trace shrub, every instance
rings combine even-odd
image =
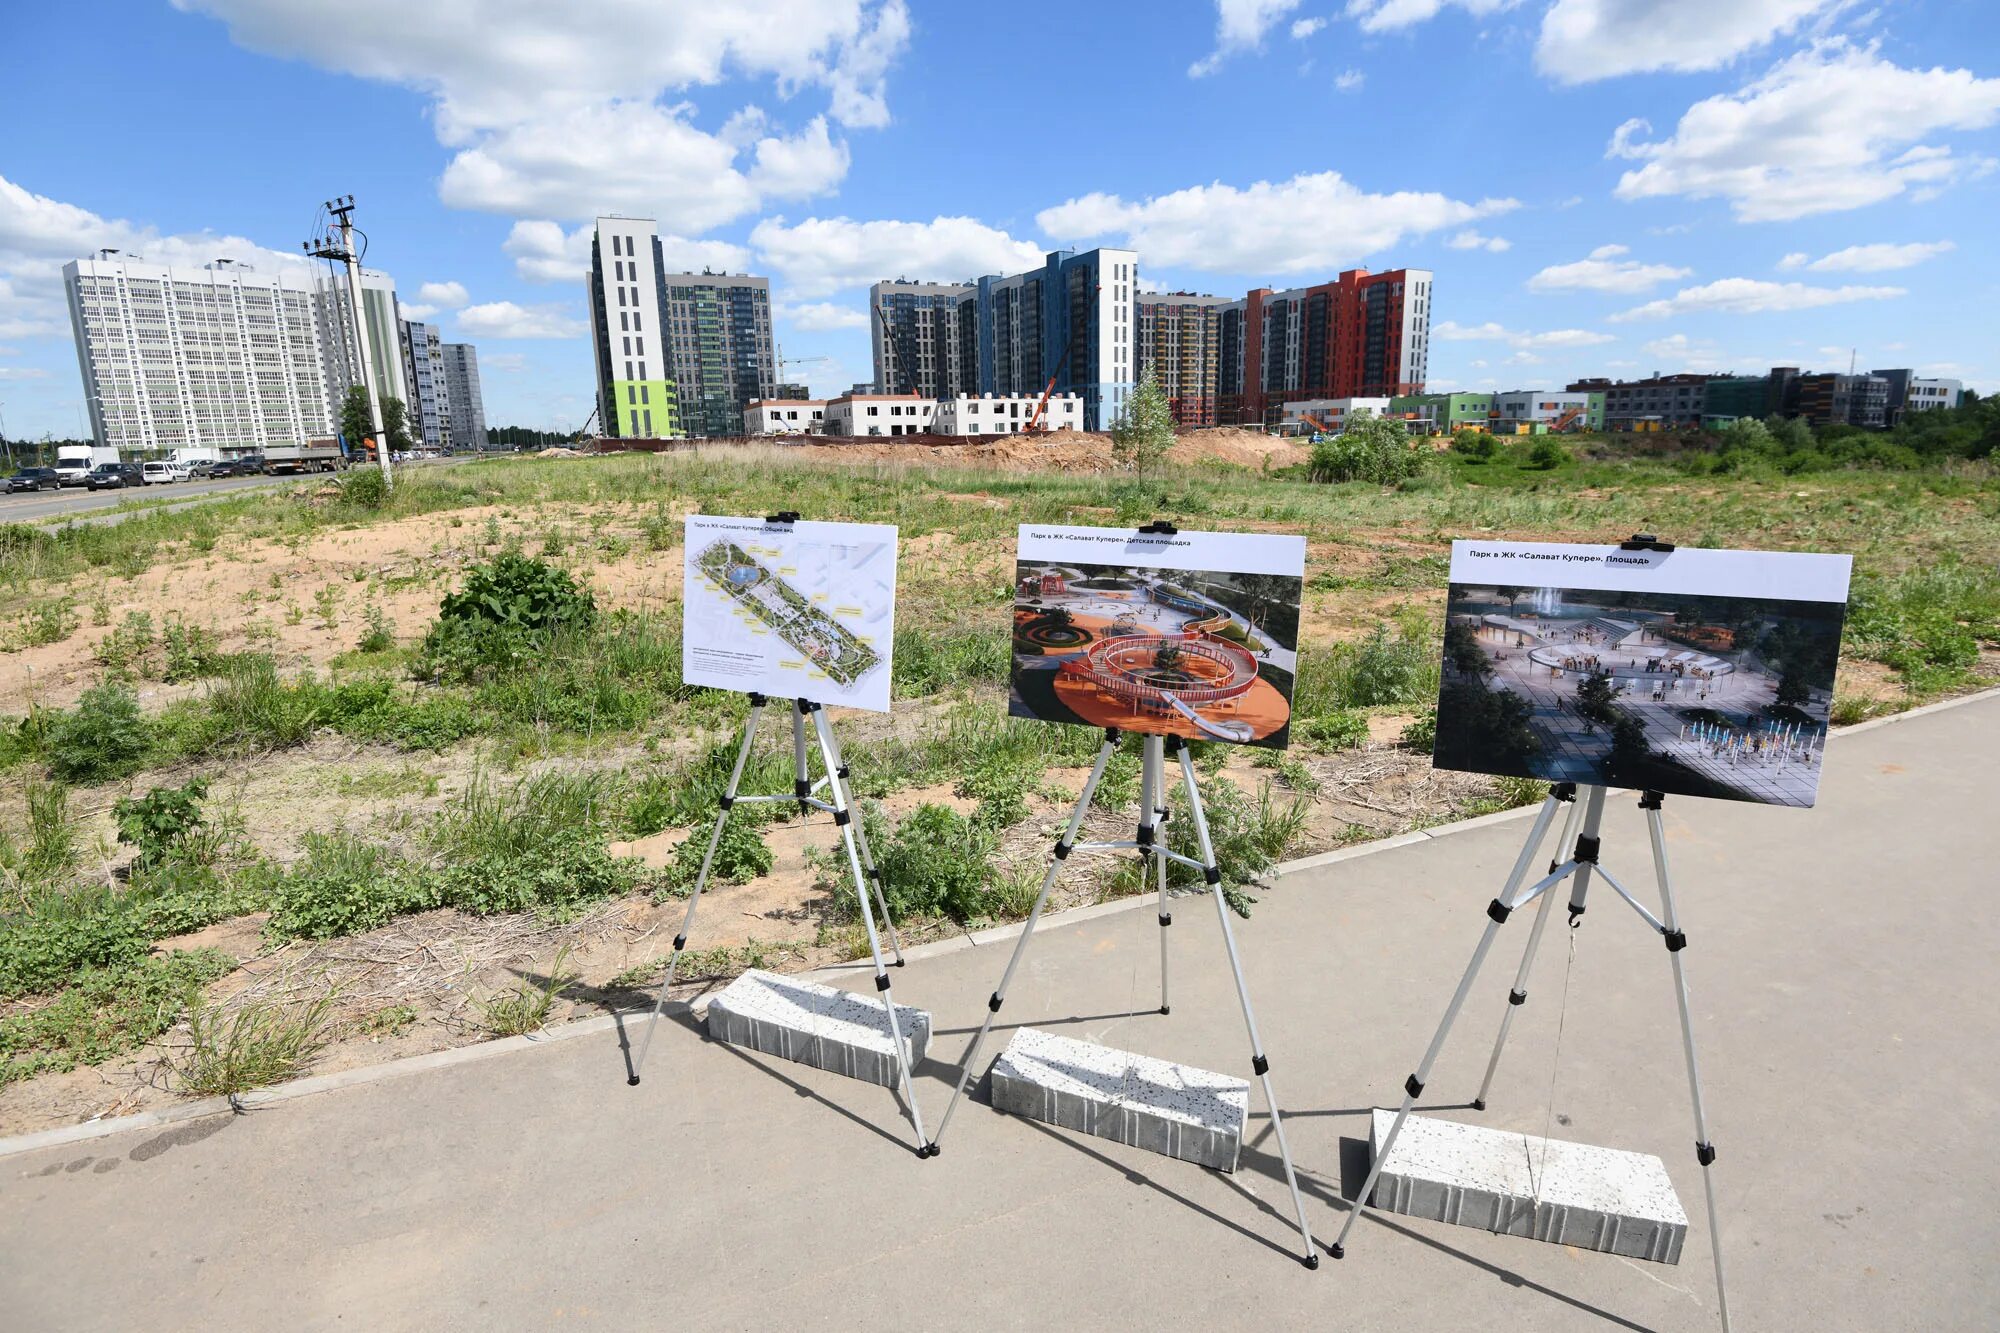
[[[1536,440],[1529,450],[1527,456],[1527,466],[1539,470],[1553,470],[1571,461],[1571,454],[1562,444],[1553,438],[1545,436]]]
[[[1263,783],[1254,802],[1233,781],[1218,777],[1203,785],[1204,807],[1225,902],[1237,915],[1247,917],[1254,900],[1241,887],[1271,867],[1302,832],[1310,807],[1308,798],[1302,795],[1282,802],[1274,797],[1269,782]],[[1174,818],[1166,823],[1168,849],[1199,862],[1202,853],[1193,819]],[[1202,872],[1175,862],[1168,862],[1168,884],[1173,887],[1205,887]],[[1116,886],[1129,892],[1140,882],[1137,869],[1129,864],[1121,873]]]
[[[1401,421],[1370,417],[1351,423],[1342,433],[1314,444],[1308,466],[1309,479],[1318,482],[1366,481],[1381,485],[1392,485],[1412,479],[1422,471],[1427,460],[1427,450],[1410,439]]]
[[[972,770],[956,784],[955,791],[958,796],[978,801],[972,819],[982,827],[997,833],[1013,826],[1028,816],[1027,793],[1036,787],[1036,772],[1005,755],[988,755],[975,761]]]
[[[182,787],[155,787],[142,797],[118,799],[113,808],[119,843],[131,843],[138,848],[135,867],[156,866],[173,853],[185,847],[190,839],[205,827],[199,806],[207,793],[208,783],[196,778]]]
[[[357,651],[364,653],[380,653],[395,648],[395,626],[378,604],[371,602],[364,608],[365,629],[357,644]]]
[[[442,868],[437,873],[438,901],[479,915],[531,909],[564,917],[588,903],[634,890],[644,872],[637,859],[612,857],[607,846],[608,790],[602,775],[574,776],[552,773],[524,781],[503,796],[482,779],[471,783],[457,807],[441,816],[432,836],[432,847]]]
[[[350,469],[339,483],[341,506],[372,511],[381,509],[388,501],[390,495],[389,484],[378,465],[359,465]]]
[[[710,884],[733,884],[746,882],[768,872],[773,864],[773,855],[755,823],[734,813],[725,823],[710,869]],[[667,870],[662,892],[682,898],[691,892],[697,878],[712,834],[698,829],[677,846]]]
[[[445,597],[439,606],[442,620],[482,621],[527,631],[547,631],[567,626],[587,627],[595,621],[596,610],[593,596],[579,588],[565,570],[515,553],[503,553],[492,564],[472,567],[461,590]]]
[[[149,735],[134,692],[123,685],[104,683],[85,691],[72,710],[55,714],[46,725],[44,736],[50,772],[68,782],[94,783],[125,776],[141,768],[149,748]]]
[[[123,624],[112,629],[98,644],[95,655],[99,663],[112,673],[119,675],[127,674],[147,655],[155,640],[151,614],[141,611],[127,613]]]
[[[1460,429],[1453,434],[1451,451],[1470,462],[1483,463],[1490,461],[1498,453],[1498,443],[1489,432],[1472,429]]]
[[[162,640],[165,655],[164,678],[170,682],[193,680],[217,675],[227,667],[230,657],[220,651],[214,633],[207,628],[188,624],[178,617],[170,615],[163,629]]]
[[[1416,702],[1435,694],[1437,666],[1427,646],[1406,637],[1392,637],[1387,623],[1378,623],[1372,636],[1356,649],[1348,675],[1345,692],[1349,705],[1360,708]]]
[[[895,921],[944,915],[963,923],[987,914],[986,889],[991,879],[990,858],[995,846],[990,831],[945,806],[925,803],[906,816],[886,844],[876,843],[877,863],[886,900]]]
[[[127,892],[146,935],[155,939],[183,934],[217,922],[268,908],[273,898],[273,887],[283,876],[271,863],[258,859],[228,870],[176,855],[155,866],[136,871]]]

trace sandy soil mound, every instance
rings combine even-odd
[[[924,436],[894,441],[818,438],[803,446],[816,461],[903,461],[992,468],[1004,471],[1099,473],[1116,467],[1109,435],[1065,430],[1046,434],[1005,436],[986,439]],[[1176,464],[1218,461],[1254,469],[1286,466],[1303,460],[1307,451],[1295,441],[1270,437],[1257,430],[1225,426],[1181,433],[1168,456]]]

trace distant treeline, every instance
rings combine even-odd
[[[538,450],[544,448],[579,443],[585,438],[581,432],[564,432],[541,430],[518,426],[488,427],[487,435],[490,447]]]

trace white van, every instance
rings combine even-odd
[[[142,481],[144,485],[163,484],[190,480],[190,470],[184,465],[173,462],[156,460],[142,463]]]

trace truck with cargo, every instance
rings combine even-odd
[[[345,459],[337,438],[310,438],[302,444],[274,444],[266,448],[264,456],[264,471],[274,475],[335,471],[345,466]]]
[[[55,467],[63,487],[86,485],[89,474],[100,464],[121,462],[118,450],[114,447],[79,444],[58,446]]]

